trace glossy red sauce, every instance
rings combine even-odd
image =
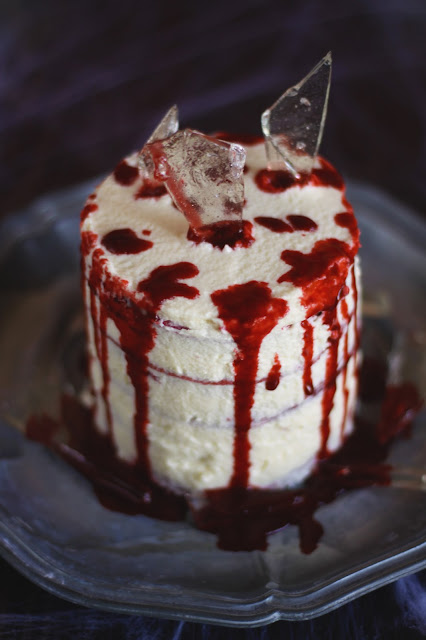
[[[345,333],[343,351],[343,362],[348,364],[349,354],[349,330],[348,326],[349,320],[349,315],[348,304],[346,298],[342,298],[341,307],[341,312],[343,320],[346,325],[346,329]],[[349,397],[349,391],[347,387],[347,366],[345,366],[343,370],[343,382],[344,404],[344,411],[341,428],[341,436],[343,437],[347,421],[347,416]]]
[[[378,436],[377,426],[359,418],[356,422],[356,429],[339,450],[328,458],[319,462],[317,468],[301,487],[293,490],[226,489],[207,492],[208,502],[204,508],[192,514],[198,528],[218,534],[218,547],[228,550],[267,549],[267,531],[275,531],[288,524],[296,525],[299,530],[299,543],[301,551],[309,554],[315,550],[323,533],[323,527],[315,518],[315,513],[320,506],[331,502],[343,492],[376,485],[390,485],[392,467],[385,461],[396,433],[405,432],[421,405],[420,397],[414,387],[403,385],[387,390],[383,400],[383,407],[389,407],[397,390],[398,412],[386,414],[386,419],[380,422],[384,429],[382,440]]]
[[[377,436],[378,440],[381,444],[385,444],[389,439],[408,431],[414,418],[421,408],[423,403],[416,388],[413,384],[407,382],[399,385],[389,385],[386,389],[385,397],[381,407],[381,413],[379,422],[377,426]]]
[[[252,223],[247,220],[243,220],[240,222],[220,222],[213,224],[204,226],[196,230],[191,227],[188,228],[187,239],[197,244],[201,242],[208,242],[217,248],[222,249],[226,246],[233,248],[241,247],[246,248],[250,246],[254,240],[252,233]]]
[[[134,231],[128,228],[127,228],[113,230],[102,237],[101,243],[110,253],[117,254],[136,254],[147,250],[153,247],[153,242],[138,237]]]
[[[339,226],[346,228],[349,230],[352,236],[353,243],[359,246],[359,239],[360,233],[356,218],[351,210],[350,206],[348,211],[339,213],[334,216],[335,223]]]
[[[118,164],[114,170],[113,175],[116,182],[123,186],[130,186],[135,183],[139,176],[139,172],[138,168],[130,165],[124,160]]]
[[[234,468],[229,488],[205,492],[205,507],[193,511],[194,522],[200,529],[217,533],[220,548],[231,550],[266,549],[268,533],[291,523],[299,527],[301,551],[309,553],[315,549],[323,532],[321,524],[313,517],[318,507],[331,501],[344,490],[390,483],[390,465],[384,464],[392,438],[407,431],[422,402],[416,390],[411,384],[375,389],[373,401],[382,400],[381,418],[375,427],[359,420],[355,432],[338,452],[328,457],[329,416],[333,405],[336,383],[338,350],[343,331],[339,321],[336,300],[340,300],[341,317],[346,326],[349,320],[348,306],[344,297],[349,290],[342,286],[357,248],[358,237],[352,214],[341,213],[336,216],[336,223],[350,230],[354,241],[353,248],[335,239],[317,242],[309,254],[285,250],[280,257],[292,267],[278,280],[291,282],[302,288],[302,301],[309,315],[320,310],[322,321],[328,328],[329,346],[327,353],[325,386],[322,400],[321,449],[317,468],[300,489],[288,490],[268,490],[248,489],[251,415],[254,398],[259,352],[263,339],[287,312],[287,302],[273,298],[266,283],[254,281],[213,292],[212,299],[226,328],[236,343],[234,363],[234,415],[235,421]],[[188,261],[159,267],[138,285],[138,292],[143,294],[143,300],[127,294],[123,298],[123,281],[105,272],[105,257],[101,249],[94,249],[88,281],[90,300],[86,302],[91,314],[96,352],[101,365],[103,377],[102,393],[110,429],[107,321],[112,318],[120,333],[120,345],[126,357],[128,374],[135,390],[134,426],[138,455],[134,465],[118,460],[110,433],[101,436],[96,426],[96,415],[66,395],[62,400],[62,415],[57,421],[48,416],[30,417],[27,426],[27,436],[51,447],[88,477],[93,484],[100,500],[106,507],[129,514],[143,514],[169,520],[184,519],[187,507],[185,500],[158,486],[151,477],[146,428],[148,420],[148,356],[155,343],[159,311],[164,301],[177,296],[193,299],[198,295],[198,289],[180,281],[196,276],[199,270]],[[304,332],[304,387],[306,396],[312,393],[313,330],[309,320],[302,322]],[[310,180],[341,187],[334,169],[324,164]],[[276,355],[265,384],[271,391],[279,385],[281,363]],[[125,162],[116,167],[116,179],[124,185],[132,184],[134,171]],[[95,248],[96,235],[85,231],[82,235],[82,255],[86,255]],[[285,181],[281,176],[268,176],[269,184],[281,189]],[[65,428],[69,439],[67,446],[56,439]],[[349,359],[347,330],[343,349],[345,362]],[[299,224],[307,230],[309,219],[291,221],[292,226]],[[357,301],[355,275],[352,267],[352,287]],[[360,383],[369,375],[367,359]],[[150,244],[134,234],[138,241]],[[346,390],[346,373],[344,369],[344,386]]]
[[[156,182],[151,180],[145,179],[142,185],[135,195],[135,199],[157,198],[161,197],[167,193],[167,190],[164,184]]]
[[[304,231],[308,232],[315,231],[319,226],[310,218],[303,215],[291,214],[286,217],[295,231]]]
[[[259,216],[254,218],[255,222],[264,227],[276,233],[285,233],[283,232],[291,233],[295,230],[293,228],[290,224],[279,218],[264,216]]]
[[[309,179],[310,183],[317,186],[329,186],[340,190],[344,190],[344,181],[342,177],[338,172],[328,161],[321,157],[321,168],[314,168]]]
[[[81,252],[82,256],[87,256],[90,252],[96,245],[98,237],[97,234],[91,231],[84,231],[81,235]]]
[[[253,406],[257,372],[259,351],[264,337],[274,328],[279,320],[287,313],[288,307],[284,300],[272,298],[270,290],[266,283],[252,281],[241,285],[235,285],[223,290],[215,291],[211,297],[218,310],[219,316],[223,322],[227,331],[233,338],[237,347],[237,352],[233,363],[235,375],[234,388],[234,414],[235,424],[234,447],[234,468],[230,484],[231,487],[247,487],[250,466],[249,457],[250,447],[249,434],[251,423],[251,410]]]
[[[321,240],[316,243],[310,253],[304,253],[292,250],[284,250],[280,258],[292,268],[278,278],[278,282],[290,282],[302,288],[302,303],[307,310],[307,315],[312,315],[324,309],[334,305],[353,260],[356,249],[337,239],[332,238],[325,240]]]
[[[274,362],[268,374],[267,378],[265,382],[265,386],[267,390],[275,390],[278,386],[280,381],[281,373],[281,363],[279,359],[278,354],[275,354]]]
[[[149,354],[155,343],[156,331],[156,315],[164,301],[174,297],[195,298],[198,294],[198,289],[179,281],[196,276],[199,270],[192,264],[185,262],[159,267],[153,270],[149,277],[138,284],[138,291],[145,294],[142,301],[129,295],[123,296],[123,281],[104,272],[105,259],[103,252],[100,248],[93,251],[91,272],[87,275],[91,294],[90,309],[96,349],[103,373],[103,395],[110,425],[110,415],[108,391],[109,380],[108,363],[108,350],[106,324],[109,317],[113,320],[120,334],[120,345],[126,357],[127,371],[135,392],[134,430],[138,453],[138,466],[144,476],[150,478],[150,464],[146,431],[148,419],[148,376]]]
[[[287,171],[262,169],[255,174],[255,182],[259,189],[268,193],[279,193],[284,191],[291,187],[303,184],[303,180],[297,180],[291,173]]]
[[[98,209],[98,205],[94,203],[89,203],[84,206],[80,216],[81,222],[84,222],[88,215]]]
[[[259,189],[269,193],[280,193],[292,187],[310,184],[314,186],[329,186],[340,190],[344,190],[344,183],[343,179],[333,166],[323,158],[321,158],[321,167],[313,169],[310,175],[301,174],[299,178],[294,177],[289,171],[283,170],[275,170],[263,169],[258,172],[255,177],[255,181]]]
[[[27,436],[50,447],[87,477],[93,485],[99,500],[107,508],[131,515],[142,514],[157,518],[174,521],[183,519],[187,510],[185,500],[158,486],[141,470],[139,465],[127,463],[118,458],[109,435],[102,435],[95,426],[93,412],[82,405],[73,397],[64,395],[61,400],[61,414],[59,420],[54,420],[45,415],[30,418],[27,424]],[[58,435],[65,430],[67,437],[66,445]]]
[[[300,488],[289,490],[262,490],[237,487],[205,492],[206,504],[202,509],[193,511],[194,522],[198,528],[217,534],[219,548],[235,551],[267,549],[267,534],[290,524],[298,526],[300,548],[305,554],[314,551],[323,533],[323,527],[315,518],[315,512],[322,505],[330,502],[343,492],[375,485],[386,485],[390,483],[391,466],[385,462],[391,444],[395,437],[408,432],[412,421],[423,404],[419,394],[410,383],[387,388],[381,399],[382,405],[381,418],[377,425],[358,419],[355,431],[346,441],[340,450],[327,459],[319,462],[318,467]],[[31,417],[27,423],[27,436],[52,448],[87,477],[91,481],[102,504],[107,508],[127,514],[142,514],[166,520],[180,520],[185,518],[187,507],[185,500],[160,487],[142,472],[137,464],[128,464],[118,459],[109,437],[101,435],[94,424],[92,412],[79,404],[75,398],[63,396],[61,418],[57,421],[46,415]],[[368,368],[373,362],[369,361],[361,372],[361,380],[371,378]],[[67,446],[55,439],[65,430],[69,436]]]
[[[313,394],[314,390],[312,379],[313,346],[313,326],[309,320],[303,320],[301,324],[304,331],[303,340],[303,348],[302,353],[304,362],[303,383],[304,392],[306,396]]]
[[[326,458],[329,454],[327,446],[330,430],[330,416],[333,406],[336,389],[338,361],[338,355],[339,343],[341,335],[341,328],[337,316],[337,306],[331,309],[323,312],[323,323],[328,326],[329,330],[327,357],[326,363],[325,386],[322,397],[322,417],[320,429],[321,441],[321,445],[318,455],[319,459]]]
[[[306,216],[291,214],[286,217],[287,222],[279,218],[263,216],[254,217],[255,222],[268,229],[276,233],[282,233],[286,232],[291,233],[294,231],[305,231],[307,232],[316,230],[318,226],[315,222]]]

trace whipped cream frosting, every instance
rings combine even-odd
[[[359,268],[357,256],[358,229],[340,177],[326,161],[318,159],[311,179],[284,185],[279,172],[267,172],[264,144],[246,145],[244,225],[250,241],[244,246],[218,248],[207,242],[195,242],[188,238],[188,223],[162,187],[146,185],[138,171],[136,154],[124,160],[90,197],[82,214],[83,277],[86,306],[91,379],[98,429],[111,437],[119,458],[144,465],[154,480],[176,491],[193,492],[234,485],[266,487],[285,486],[300,481],[321,457],[336,449],[351,430],[357,383]],[[128,309],[134,309],[130,323],[137,334],[137,319],[148,330],[150,341],[131,341],[123,335]],[[160,299],[153,289],[175,268],[174,290]]]

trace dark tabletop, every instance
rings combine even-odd
[[[165,110],[174,103],[179,105],[181,124],[207,132],[216,129],[260,133],[259,116],[286,88],[301,79],[330,48],[333,53],[333,80],[327,124],[321,151],[346,175],[374,183],[411,206],[420,217],[426,213],[426,0],[264,0],[218,0],[209,3],[131,0],[98,1],[82,0],[3,0],[0,6],[0,216],[31,203],[36,196],[109,171],[121,157],[141,146]],[[339,638],[426,638],[426,572],[405,578],[312,621],[295,623],[280,622],[258,630],[235,630],[94,611],[59,600],[29,583],[5,563],[0,561],[0,638],[126,638],[130,639],[261,638]]]

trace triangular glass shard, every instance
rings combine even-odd
[[[242,212],[244,201],[244,188],[243,175],[246,153],[244,148],[237,144],[225,142],[205,135],[190,129],[177,132],[169,138],[145,145],[143,152],[148,161],[154,165],[154,179],[164,181],[169,192],[178,209],[185,215],[192,229],[201,236],[205,228],[218,223],[225,224],[242,225]]]
[[[331,76],[332,59],[330,51],[304,79],[289,89],[268,109],[262,115],[261,122],[264,135],[269,168],[289,170],[295,177],[311,172],[318,152],[323,132],[326,116]]]
[[[171,136],[177,132],[179,128],[178,108],[175,104],[166,113],[145,144],[148,144],[158,140],[162,140]],[[153,165],[147,165],[142,149],[138,157],[138,166],[146,177],[151,177],[154,170]]]

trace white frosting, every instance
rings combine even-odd
[[[216,308],[210,297],[214,291],[253,280],[268,282],[273,297],[286,299],[289,309],[279,325],[286,326],[301,321],[306,315],[306,309],[300,302],[301,290],[289,282],[277,283],[277,279],[291,268],[280,257],[284,249],[309,253],[317,241],[334,238],[352,245],[349,229],[336,225],[334,215],[347,210],[342,191],[331,187],[314,186],[294,187],[275,194],[262,191],[255,185],[254,176],[266,163],[264,144],[247,148],[247,166],[249,170],[245,177],[245,196],[244,219],[251,221],[258,216],[285,218],[289,214],[306,215],[319,226],[315,232],[274,233],[258,224],[253,225],[254,242],[249,248],[219,249],[206,242],[196,244],[186,240],[188,224],[183,214],[174,207],[168,194],[160,198],[134,199],[142,184],[139,180],[126,188],[117,183],[113,176],[108,177],[98,189],[96,202],[100,210],[88,215],[81,230],[96,232],[99,240],[110,231],[121,228],[131,228],[142,238],[142,230],[151,230],[149,240],[154,243],[155,250],[146,251],[136,255],[116,255],[106,252],[109,272],[127,281],[129,290],[135,291],[138,285],[155,267],[185,261],[195,264],[199,270],[199,274],[185,282],[197,288],[201,294],[194,300],[177,297],[163,303],[159,316],[197,332],[202,337],[213,336],[222,325]],[[131,165],[136,167],[136,154],[126,160]]]
[[[315,394],[306,398],[303,386],[303,329],[300,323],[308,315],[301,299],[302,289],[288,282],[276,282],[290,267],[280,257],[283,250],[290,249],[308,253],[319,240],[335,238],[351,245],[353,241],[349,229],[335,224],[334,215],[347,210],[343,192],[337,188],[311,185],[292,187],[281,193],[266,193],[257,187],[253,176],[265,165],[264,146],[247,147],[244,218],[253,222],[254,241],[250,247],[220,250],[205,242],[196,244],[187,240],[187,220],[173,205],[168,194],[160,198],[134,199],[141,186],[140,180],[129,186],[122,186],[110,175],[97,191],[95,202],[98,208],[87,216],[82,225],[82,231],[91,231],[98,236],[94,248],[104,251],[106,271],[126,282],[123,288],[142,300],[144,295],[136,293],[138,284],[159,266],[190,262],[198,268],[199,274],[183,281],[199,290],[199,296],[193,299],[177,297],[164,301],[158,313],[155,346],[149,354],[149,456],[154,477],[161,483],[184,492],[227,486],[232,475],[234,430],[234,372],[235,342],[226,330],[210,295],[215,291],[254,280],[268,283],[274,298],[282,298],[288,303],[288,312],[264,339],[260,350],[250,438],[250,484],[257,486],[281,486],[299,481],[312,467],[321,444],[322,399],[329,345],[329,327],[316,315],[308,320],[313,325],[314,349],[311,373]],[[350,292],[338,306],[338,316],[343,332],[339,345],[337,386],[330,418],[329,451],[336,449],[351,428],[356,391],[356,316],[353,272],[351,268],[346,283]],[[119,456],[132,462],[137,457],[133,422],[135,393],[127,371],[126,358],[120,346],[120,334],[111,317],[107,325],[108,340],[109,398],[112,420],[112,434]],[[130,228],[140,237],[153,242],[153,248],[134,255],[109,253],[100,243],[104,235],[119,228]],[[107,432],[106,411],[102,395],[103,375],[96,351],[92,323],[88,315],[88,344],[98,426],[101,431]],[[252,221],[256,216],[285,218],[289,213],[307,216],[317,224],[317,230],[308,232],[276,233]],[[265,380],[277,355],[281,363],[282,373],[277,389],[266,390]],[[85,277],[89,277],[92,252],[85,259]],[[347,305],[348,319],[342,315],[342,304]],[[136,167],[136,155],[126,161]],[[346,372],[345,355],[350,356]],[[186,328],[176,330],[170,323]],[[144,236],[142,230],[149,230],[152,234]]]

